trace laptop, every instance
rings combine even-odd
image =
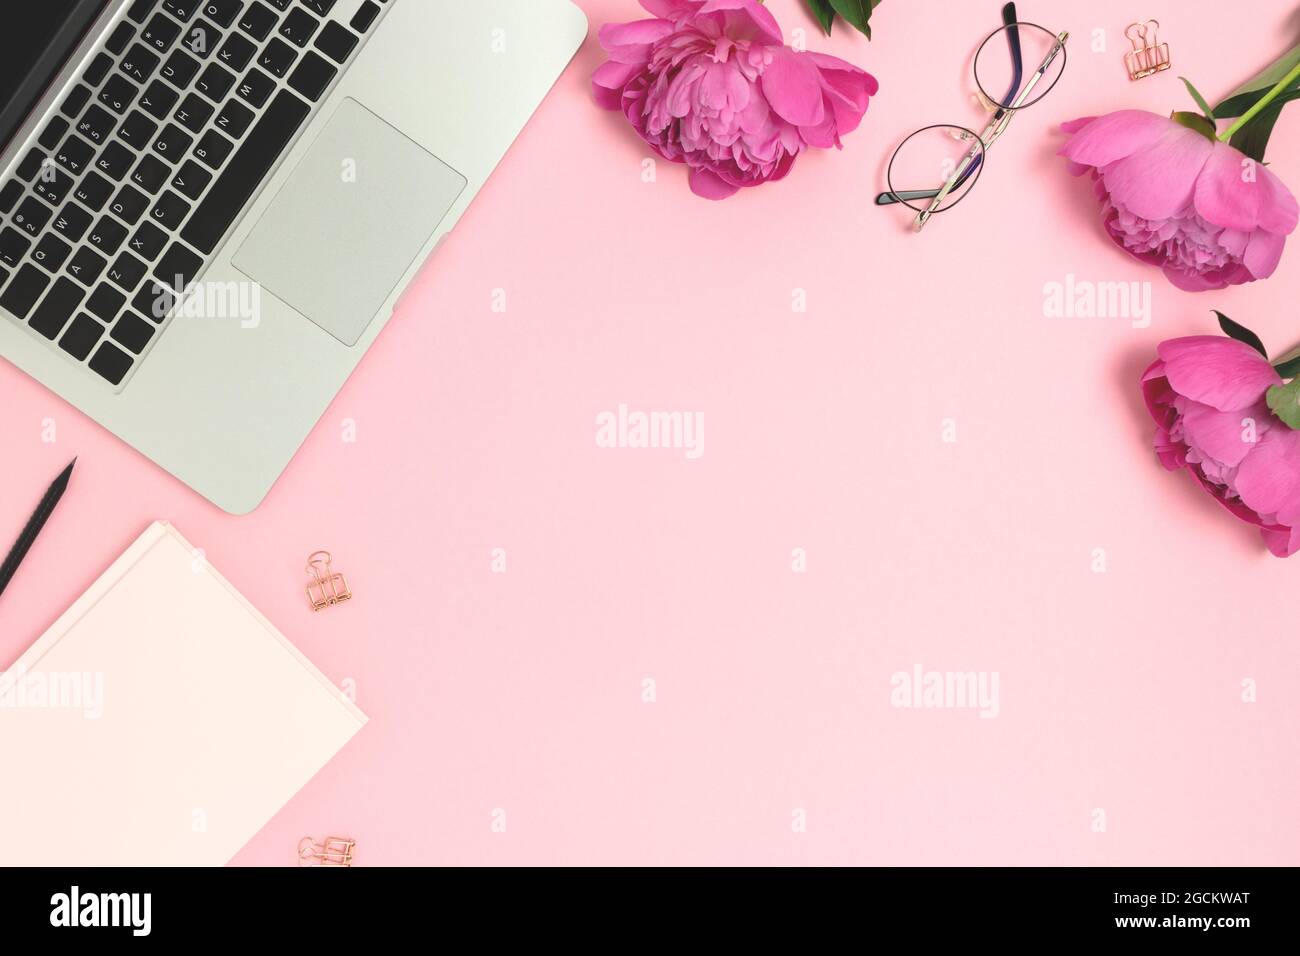
[[[244,515],[258,506],[386,323],[402,293],[439,241],[450,232],[587,35],[586,17],[570,0],[28,0],[6,4],[7,23],[0,35],[0,355],[227,512]]]

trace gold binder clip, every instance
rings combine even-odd
[[[306,571],[313,579],[305,589],[313,610],[318,611],[351,599],[352,595],[343,574],[333,573],[331,566],[331,555],[325,551],[320,551],[310,555]]]
[[[312,837],[304,837],[298,846],[299,867],[351,867],[354,853],[355,841],[336,837],[329,837],[321,843],[316,843]]]
[[[1131,42],[1133,49],[1125,55],[1125,62],[1131,80],[1137,80],[1168,69],[1172,66],[1168,43],[1158,42],[1157,33],[1159,26],[1158,21],[1152,19],[1144,22],[1134,22],[1126,28],[1125,35]]]

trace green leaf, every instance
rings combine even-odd
[[[829,0],[831,7],[848,23],[870,38],[871,34],[869,22],[873,8],[878,4],[880,0]]]
[[[1300,379],[1294,379],[1288,384],[1271,387],[1266,394],[1266,400],[1269,408],[1285,423],[1292,429],[1300,430]]]
[[[1300,44],[1288,51],[1258,74],[1249,80],[1215,108],[1215,115],[1220,119],[1237,117],[1242,115],[1270,90],[1284,79],[1300,62]]]
[[[829,0],[806,0],[808,7],[827,35],[831,35],[832,25],[835,15],[835,11]]]
[[[1212,122],[1216,119],[1215,113],[1201,94],[1187,78],[1179,76],[1180,80],[1184,83],[1188,91],[1205,116]]]
[[[1300,98],[1300,88],[1281,95],[1232,136],[1229,144],[1257,162],[1263,162],[1269,140],[1283,107],[1289,102]]]
[[[1274,366],[1275,371],[1284,379],[1291,379],[1300,376],[1300,355],[1287,361],[1279,363]]]
[[[1171,119],[1184,126],[1200,133],[1212,141],[1216,141],[1217,129],[1214,123],[1201,114],[1188,111],[1177,111],[1171,114]]]
[[[1262,341],[1256,333],[1234,321],[1215,309],[1214,313],[1218,318],[1220,327],[1227,336],[1250,346],[1266,358],[1269,356]]]

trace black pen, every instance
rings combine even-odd
[[[76,462],[75,458],[52,483],[15,544],[0,569],[0,595],[4,592],[18,567],[24,559],[66,490]]]

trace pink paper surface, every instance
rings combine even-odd
[[[248,599],[336,683],[350,680],[371,723],[233,861],[291,866],[303,835],[354,837],[358,864],[1294,864],[1300,861],[1296,560],[1278,560],[1186,477],[1157,465],[1136,381],[1162,338],[1213,331],[1213,307],[1254,328],[1277,353],[1300,342],[1300,248],[1289,249],[1273,279],[1218,294],[1182,294],[1104,240],[1091,190],[1056,157],[1059,121],[1125,107],[1191,109],[1179,73],[1215,101],[1297,40],[1286,5],[1250,3],[1247,15],[1204,0],[1020,4],[1020,17],[1071,32],[1069,69],[1056,91],[1012,123],[970,199],[914,237],[901,213],[872,206],[891,150],[913,128],[940,121],[978,125],[968,65],[979,38],[997,25],[998,4],[886,0],[873,16],[874,42],[841,29],[826,41],[796,0],[770,0],[784,29],[872,71],[882,88],[843,152],[805,155],[789,179],[714,205],[689,194],[683,169],[659,161],[654,182],[642,181],[647,151],[618,114],[597,110],[588,92],[600,23],[645,15],[632,0],[584,0],[594,33],[261,509],[245,519],[226,516],[9,366],[0,367],[0,524],[7,547],[51,478],[80,455],[70,491],[0,606],[0,667],[9,665],[154,519],[173,520]],[[597,447],[596,417],[625,403],[632,410],[702,412],[705,453]],[[999,714],[892,706],[891,675],[922,670],[999,674]],[[1152,321],[1045,317],[1045,284],[1150,281]],[[1124,27],[1137,16],[1159,18],[1175,69],[1132,84],[1123,70]],[[313,616],[302,593],[306,555],[327,547],[357,595],[350,604]],[[1272,169],[1300,190],[1300,113],[1289,113],[1272,140]]]

